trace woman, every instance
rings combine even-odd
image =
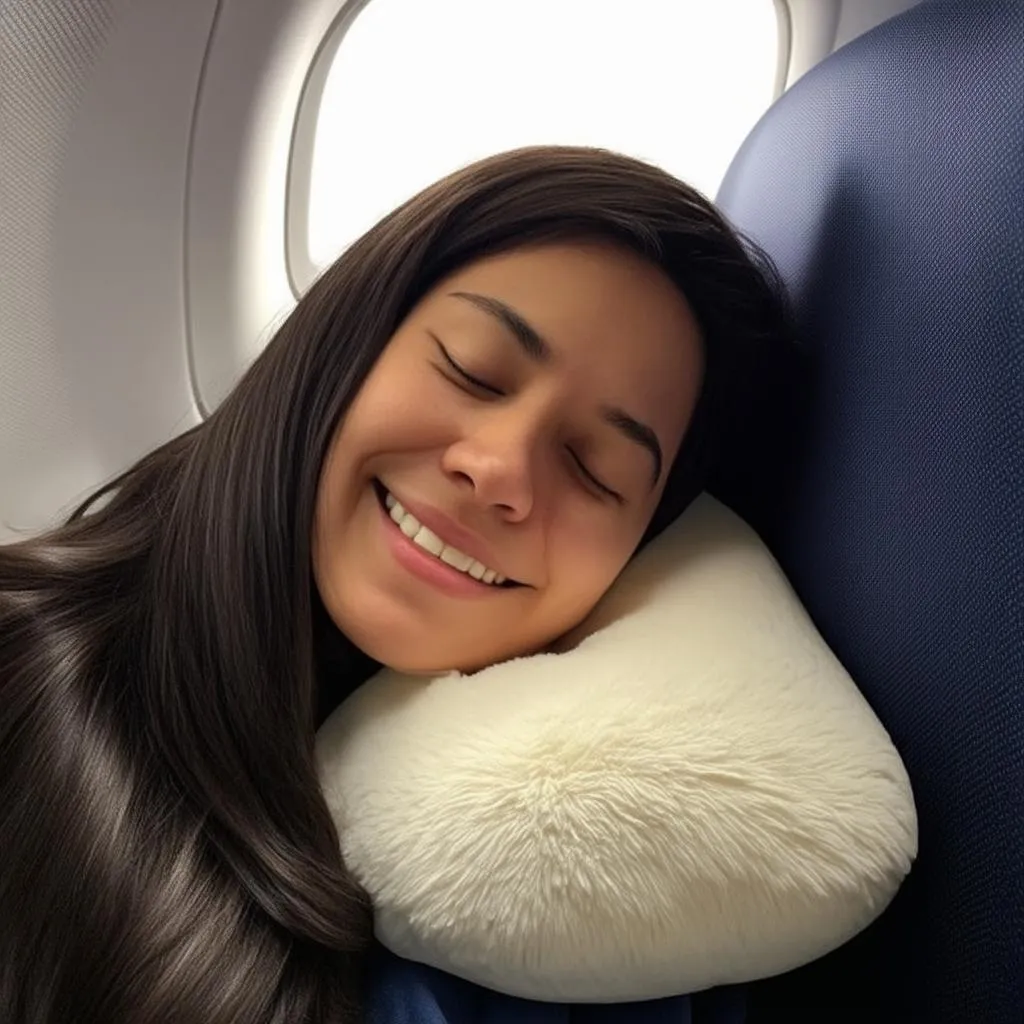
[[[346,874],[313,764],[314,730],[332,708],[382,663],[411,672],[474,668],[549,646],[587,614],[635,550],[671,522],[701,489],[742,422],[764,369],[787,339],[782,302],[767,261],[741,242],[705,198],[657,169],[605,151],[535,147],[484,160],[431,186],[376,225],[320,277],[227,399],[205,423],[150,453],[46,535],[0,549],[0,999],[11,1021],[131,1022],[356,1021],[372,918],[364,895]]]

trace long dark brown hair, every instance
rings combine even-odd
[[[705,338],[706,375],[694,419],[645,542],[662,530],[699,491],[747,415],[761,368],[787,334],[784,306],[771,266],[700,194],[652,166],[600,150],[541,146],[486,159],[435,184],[383,219],[323,273],[223,403],[205,422],[143,458],[48,533],[0,548],[0,1008],[5,1021],[91,1024],[358,1021],[364,957],[372,935],[369,902],[346,872],[314,767],[314,730],[330,708],[375,669],[327,620],[311,576],[311,532],[319,473],[329,441],[364,379],[409,309],[438,279],[477,257],[529,242],[599,237],[630,247],[665,268],[691,303]]]

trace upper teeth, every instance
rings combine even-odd
[[[420,547],[452,567],[484,583],[497,585],[506,581],[506,577],[487,567],[470,556],[447,544],[428,528],[420,523],[412,514],[406,511],[393,495],[386,493],[385,501],[390,517],[404,534]]]

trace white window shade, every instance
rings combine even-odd
[[[604,146],[654,162],[713,197],[737,147],[774,97],[778,56],[776,11],[772,0],[477,0],[372,0],[351,22],[323,80],[308,180],[308,267],[323,267],[389,210],[437,178],[480,157],[521,145],[550,143]]]

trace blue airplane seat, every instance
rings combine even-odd
[[[797,83],[760,121],[735,157],[717,198],[728,217],[772,256],[791,292],[798,335],[805,349],[803,386],[785,394],[787,428],[800,430],[796,447],[770,429],[719,491],[756,527],[772,548],[823,635],[854,677],[900,749],[912,778],[920,819],[920,857],[904,889],[878,922],[851,943],[813,965],[752,987],[750,1024],[771,1021],[1021,1024],[1024,1019],[1024,4],[1019,0],[930,0],[843,47]]]

